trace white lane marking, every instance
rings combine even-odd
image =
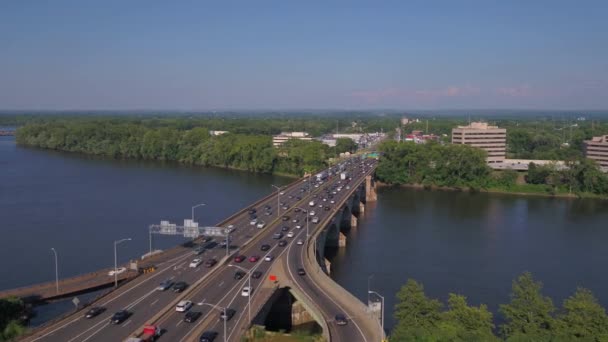
[[[177,324],[174,326],[178,327],[183,321],[184,320],[179,320]]]
[[[158,302],[160,300],[158,299],[157,299],[151,303],[150,306],[152,306]]]
[[[219,283],[218,286],[218,287],[222,287],[222,286],[224,283],[224,281],[223,281]]]
[[[31,341],[33,342],[43,338],[51,335],[57,331],[62,329],[68,325],[69,325],[81,319],[81,317],[79,317],[75,319],[71,321],[70,321],[63,325],[47,333],[47,334],[33,340]]]
[[[97,333],[109,325],[109,324],[107,321],[105,325],[104,325],[99,329],[92,335],[82,341],[83,342],[85,342]],[[71,341],[74,339],[70,340]]]
[[[168,279],[171,280],[172,280],[176,277],[174,276],[173,276]]]
[[[133,321],[129,319],[126,323],[122,325],[122,327],[126,327],[128,325]]]

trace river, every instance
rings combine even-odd
[[[428,295],[445,300],[449,291],[466,295],[472,304],[486,303],[494,313],[500,303],[507,303],[512,279],[527,269],[545,284],[545,291],[558,306],[578,285],[590,288],[604,305],[608,307],[608,274],[603,271],[608,262],[605,244],[608,239],[608,201],[560,199],[381,188],[377,202],[368,205],[358,227],[350,233],[347,247],[339,250],[332,259],[332,277],[362,300],[367,299],[368,278],[373,289],[386,297],[386,327],[391,329],[395,294],[409,277],[424,283]],[[148,251],[147,225],[166,219],[179,222],[191,216],[191,207],[201,202],[208,205],[196,209],[195,216],[201,223],[212,225],[273,190],[270,186],[289,183],[290,178],[211,168],[203,168],[156,162],[110,160],[81,155],[18,147],[12,137],[0,137],[0,267],[0,290],[54,279],[54,258],[51,248],[57,249],[60,276],[65,277],[113,266],[113,241],[128,237],[134,239],[118,246],[119,263],[135,258]],[[53,309],[41,309],[35,324],[68,309],[71,305],[68,301],[56,305]],[[181,242],[180,238],[156,237],[154,248],[165,248]]]

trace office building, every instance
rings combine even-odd
[[[584,141],[584,152],[586,157],[590,159],[594,160],[599,164],[603,171],[608,171],[608,135],[602,135],[604,136],[594,137],[590,140]]]
[[[464,144],[480,148],[486,151],[488,155],[487,160],[488,163],[500,163],[506,158],[506,129],[495,126],[491,126],[486,123],[480,122],[474,122],[466,126],[460,126],[452,129],[452,144]]]

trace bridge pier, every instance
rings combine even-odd
[[[365,179],[365,183],[366,195],[365,193],[366,202],[369,201],[373,202],[377,200],[377,196],[375,183],[371,175],[367,175]]]
[[[363,202],[359,202],[359,213],[362,214],[365,212],[365,206]]]
[[[338,247],[345,247],[347,242],[347,238],[345,234],[341,232],[339,234]]]
[[[358,223],[358,218],[353,214],[351,214],[351,219],[350,224],[351,228],[357,227]]]
[[[325,273],[329,275],[331,271],[331,263],[328,259],[324,258],[325,268],[326,273],[325,271]]]
[[[305,325],[309,325],[310,323],[314,322],[316,323],[315,319],[306,309],[306,307],[301,301],[297,301],[292,304],[291,313],[291,319],[292,325],[294,329],[299,326]]]

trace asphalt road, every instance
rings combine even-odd
[[[231,264],[240,266],[251,272],[260,271],[264,274],[258,279],[251,279],[251,285],[254,289],[251,300],[255,299],[262,282],[268,282],[269,271],[273,263],[282,260],[288,260],[290,275],[294,282],[322,308],[323,316],[329,323],[333,341],[366,341],[366,337],[358,326],[355,314],[346,312],[307,277],[297,276],[297,269],[303,266],[304,245],[294,243],[299,239],[306,240],[306,225],[304,218],[308,213],[295,213],[293,205],[287,214],[291,218],[288,222],[279,221],[264,229],[264,234],[254,243],[248,246],[238,253],[247,256],[257,255],[261,257],[260,261],[254,262],[244,261],[238,264],[231,260]],[[194,323],[183,323],[184,314],[171,310],[156,323],[167,330],[161,339],[169,341],[197,341],[203,331],[214,331],[218,333],[217,341],[224,341],[224,325],[219,316],[224,307],[236,310],[235,316],[226,323],[226,335],[228,341],[239,341],[243,324],[247,325],[250,321],[248,315],[248,298],[241,295],[242,288],[249,285],[248,277],[238,280],[234,279],[234,275],[237,270],[234,266],[224,266],[224,269],[196,289],[187,299],[195,303],[191,311],[200,311],[203,315]],[[313,208],[321,222],[333,213],[334,207],[353,192],[345,189],[333,196],[336,204],[320,201],[325,194],[323,191],[340,181],[339,177],[335,177],[316,189],[313,193],[319,193],[317,202],[329,206],[332,210],[326,211],[318,207]],[[282,226],[288,226],[296,235],[292,238],[282,237],[289,242],[285,247],[278,246],[278,240],[271,239],[274,233],[280,231]],[[354,177],[350,184],[354,190],[366,171],[351,169],[347,171]],[[337,326],[333,321],[335,314],[342,312],[351,319],[347,326]],[[314,210],[308,206],[309,197],[301,199],[299,206],[308,210]],[[260,251],[261,244],[269,244],[273,247],[267,252]],[[267,254],[274,257],[272,262],[262,261]],[[317,225],[309,223],[311,235]],[[301,224],[301,229],[294,228],[296,224]],[[298,223],[291,222],[295,218],[299,219]]]
[[[104,307],[106,311],[94,318],[86,320],[83,316],[86,310],[68,317],[25,338],[26,341],[57,341],[68,342],[101,341],[121,341],[138,327],[144,325],[153,315],[175,299],[178,294],[169,291],[156,291],[158,284],[167,279],[175,281],[184,281],[189,284],[194,283],[219,265],[208,269],[204,265],[194,268],[187,267],[191,260],[195,258],[191,249],[185,248],[171,259],[157,265],[156,272],[141,276],[93,304]],[[233,224],[236,228],[232,235],[231,247],[236,248],[252,238],[255,234],[259,233],[259,229],[249,224],[249,214],[245,211],[225,224]],[[277,218],[277,201],[276,196],[272,196],[256,206],[260,219],[267,222]],[[281,201],[291,204],[297,200],[295,196],[303,196],[300,191],[301,182],[296,182],[286,189],[281,197]],[[116,325],[110,324],[109,320],[113,313],[122,309],[127,309],[132,315],[121,324]],[[226,255],[226,250],[217,246],[206,251],[200,256],[205,260],[212,258],[219,260]],[[265,204],[271,206],[273,211],[273,216],[263,216]],[[294,196],[292,200],[288,198]]]

